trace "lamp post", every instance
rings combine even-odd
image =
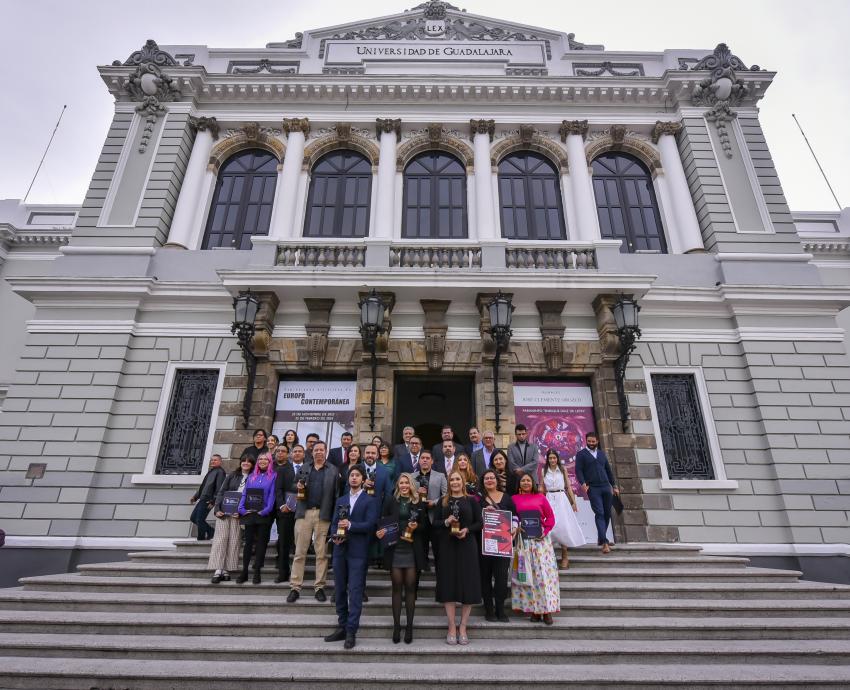
[[[500,403],[498,386],[500,355],[507,347],[512,332],[510,327],[514,308],[511,302],[511,298],[500,291],[487,305],[490,324],[489,332],[494,341],[496,347],[493,364],[494,401],[495,407],[495,430],[500,432]]]
[[[621,414],[621,420],[623,431],[628,431],[630,415],[624,384],[626,370],[630,356],[636,346],[636,341],[642,336],[638,323],[638,315],[641,308],[634,299],[620,295],[617,301],[611,308],[614,318],[621,347],[621,352],[615,362],[615,378]]]
[[[371,354],[371,388],[370,411],[370,430],[375,431],[375,407],[377,362],[376,349],[378,336],[384,332],[384,313],[386,306],[380,296],[372,289],[369,295],[361,299],[358,305],[360,309],[360,332],[364,348]]]
[[[259,299],[249,290],[240,293],[233,301],[234,313],[234,321],[231,328],[231,332],[236,335],[247,368],[248,376],[245,397],[242,410],[243,414],[243,428],[248,428],[257,364],[257,359],[251,347],[251,341],[255,331],[255,321],[259,308]]]

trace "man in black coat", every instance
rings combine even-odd
[[[215,530],[207,522],[207,516],[224,481],[226,473],[221,466],[222,460],[220,455],[214,454],[211,458],[208,471],[194,495],[190,498],[190,503],[195,505],[190,518],[191,522],[197,526],[197,537],[199,541],[212,539]]]
[[[290,557],[294,544],[294,532],[295,514],[293,509],[287,505],[287,495],[292,496],[296,491],[295,471],[292,464],[288,459],[288,454],[286,446],[278,446],[276,450],[275,467],[276,476],[275,487],[275,502],[276,510],[275,517],[278,535],[277,552],[277,561],[278,575],[275,582],[279,583],[288,581],[290,576]]]
[[[411,440],[415,435],[415,431],[414,427],[408,425],[403,428],[402,435],[403,442],[395,445],[392,451],[392,457],[397,461],[401,457],[410,455],[410,444]]]
[[[441,440],[432,447],[431,454],[434,467],[438,468],[442,466],[444,458],[444,448],[443,443],[446,441],[454,441],[454,433],[451,425],[447,424],[442,427],[441,434]]]
[[[586,434],[586,446],[576,456],[576,476],[578,481],[587,495],[594,513],[599,545],[604,554],[610,553],[610,543],[607,538],[608,525],[611,519],[611,509],[613,495],[620,495],[607,455],[599,447],[598,436],[593,432]]]

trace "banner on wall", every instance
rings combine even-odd
[[[329,449],[340,445],[341,434],[346,431],[353,432],[355,413],[356,380],[335,380],[308,379],[304,380],[280,380],[272,431],[282,442],[285,431],[294,429],[302,445],[308,433],[317,433],[320,439],[326,442]]]
[[[589,384],[581,381],[550,381],[516,381],[513,386],[516,423],[523,423],[528,428],[530,444],[537,449],[538,461],[542,465],[547,449],[555,449],[566,463],[567,471],[579,510],[576,516],[587,543],[596,543],[597,539],[593,512],[585,494],[576,480],[575,471],[575,456],[584,446],[585,433],[596,431],[592,394]],[[608,539],[613,543],[613,535],[609,529]]]

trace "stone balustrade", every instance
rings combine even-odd
[[[413,246],[395,245],[390,248],[390,268],[455,269],[481,269],[481,248],[477,246],[425,246],[417,245]]]
[[[565,270],[588,269],[593,269],[597,268],[595,248],[583,248],[557,247],[552,248],[536,247],[520,247],[508,246],[505,252],[506,268],[511,269]]]
[[[278,247],[276,265],[288,268],[356,268],[365,266],[366,250],[365,245],[295,244],[283,244]]]

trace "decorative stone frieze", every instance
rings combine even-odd
[[[522,144],[527,145],[531,144],[537,132],[536,128],[532,125],[528,124],[521,124],[519,128],[519,137]]]
[[[562,314],[566,301],[535,301],[540,318],[540,328],[542,339],[542,347],[547,369],[552,372],[560,370],[563,365],[564,355],[563,339],[565,328],[562,319]]]
[[[397,143],[401,141],[401,119],[397,118],[393,119],[389,118],[376,118],[376,136],[379,140],[382,133],[395,133]]]
[[[487,134],[491,142],[493,141],[495,129],[495,121],[492,119],[470,119],[470,139],[473,140],[476,134]]]
[[[330,315],[335,299],[311,298],[303,298],[309,313],[308,322],[304,325],[307,332],[307,341],[306,345],[309,368],[313,371],[319,371],[323,367],[328,345],[328,334],[330,330]]]
[[[457,156],[470,173],[473,171],[474,157],[473,148],[454,133],[448,131],[439,123],[430,123],[424,131],[403,141],[398,147],[396,159],[396,167],[398,172],[402,172],[404,168],[411,159],[420,153],[434,149],[443,150]]]
[[[197,133],[199,131],[209,131],[213,140],[218,140],[220,132],[220,127],[216,118],[214,117],[200,117],[190,116],[188,119],[188,123],[191,129]]]
[[[652,171],[657,171],[662,169],[661,159],[658,150],[646,140],[638,136],[621,125],[616,125],[600,133],[595,133],[588,143],[585,150],[586,160],[588,165],[598,156],[607,151],[621,151],[632,154],[639,159]]]
[[[572,121],[564,120],[559,128],[559,133],[561,137],[561,141],[565,142],[568,135],[573,134],[582,136],[582,139],[586,137],[589,127],[588,120],[574,120]]]
[[[429,370],[439,371],[443,366],[446,343],[447,324],[445,316],[451,300],[436,300],[424,299],[420,301],[425,317],[424,327],[426,356]]]
[[[286,118],[282,120],[282,131],[288,136],[291,131],[301,131],[306,139],[310,134],[310,124],[308,118],[304,117],[305,118]]]
[[[370,162],[372,166],[377,166],[379,158],[379,149],[374,141],[362,135],[365,130],[358,130],[349,123],[338,123],[330,130],[321,130],[324,134],[313,140],[305,147],[304,152],[302,170],[309,171],[321,157],[333,150],[341,148],[348,148],[363,154]],[[295,131],[303,131],[302,128]]]
[[[283,142],[271,133],[274,130],[262,127],[257,123],[249,123],[237,130],[228,130],[222,140],[218,142],[210,153],[209,168],[213,172],[217,173],[221,166],[226,160],[239,151],[248,148],[262,148],[272,153],[282,162],[286,149]]]
[[[653,144],[657,144],[662,135],[670,135],[674,137],[682,130],[682,124],[679,122],[670,121],[664,122],[660,120],[656,122],[651,134],[651,140]]]
[[[559,168],[561,174],[566,174],[569,170],[569,166],[567,152],[544,132],[534,131],[528,140],[527,132],[525,141],[520,130],[516,131],[502,138],[498,142],[491,150],[491,166],[496,167],[500,161],[508,155],[517,151],[524,150],[534,151],[546,157]]]
[[[575,76],[591,76],[596,77],[601,76],[607,73],[612,76],[623,77],[644,76],[644,68],[642,63],[622,63],[607,61],[592,63],[574,63],[573,68]]]

